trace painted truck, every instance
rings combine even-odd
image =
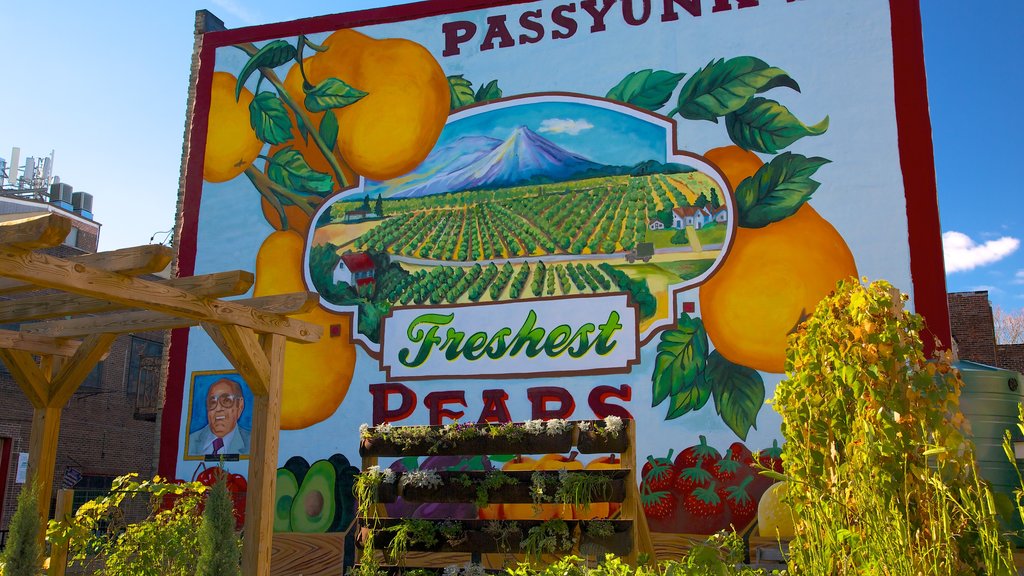
[[[766,402],[783,376],[787,336],[841,278],[886,278],[908,294],[942,345],[949,340],[918,8],[911,0],[542,0],[522,2],[436,1],[205,34],[202,40],[178,235],[182,276],[239,268],[256,271],[252,296],[316,290],[321,305],[297,318],[323,326],[323,340],[311,345],[288,344],[280,423],[279,530],[336,531],[349,511],[360,424],[428,424],[620,417],[637,420],[644,510],[655,533],[704,533],[749,522],[768,481],[749,467],[757,451],[763,464],[777,467],[780,418]],[[191,479],[211,454],[239,454],[227,467],[245,475],[252,394],[203,331],[197,328],[174,333],[159,467],[166,476]],[[509,455],[493,455],[485,461],[399,459],[395,467],[509,466]],[[486,512],[469,508],[394,511],[399,514],[476,516]],[[316,490],[327,511],[287,506],[308,490]],[[717,500],[713,512],[696,518],[683,505],[692,499]]]

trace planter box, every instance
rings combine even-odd
[[[592,430],[584,431],[580,431],[577,443],[577,448],[579,452],[585,454],[608,453],[621,453],[626,451],[629,447],[628,437],[625,424],[617,436],[595,432],[594,427],[602,431],[606,424],[602,421],[591,421],[590,426]]]
[[[436,488],[426,488],[407,485],[401,487],[400,494],[404,499],[413,502],[442,502],[446,503],[473,502],[476,498],[477,487],[490,472],[468,471],[466,472],[437,472],[444,484]],[[533,503],[531,489],[533,471],[510,471],[500,473],[516,481],[514,485],[504,485],[488,492],[488,503],[494,504],[507,503]],[[595,495],[593,502],[623,502],[626,494],[626,480],[629,470],[612,470],[588,470],[584,472],[590,476],[602,476],[610,480],[607,494]],[[558,471],[540,471],[543,475],[553,480],[552,485],[557,486]],[[463,477],[467,478],[471,484],[467,487],[458,481]],[[550,490],[548,496],[554,496],[554,492]],[[574,471],[571,473],[579,473],[585,471]]]
[[[361,439],[359,451],[360,456],[397,457],[434,454],[457,455],[522,454],[538,454],[567,453],[572,447],[572,428],[561,434],[556,435],[524,433],[522,438],[512,438],[505,436],[492,436],[488,433],[493,427],[489,425],[475,425],[482,435],[463,439],[423,438],[401,444],[387,439],[373,437]],[[440,434],[444,427],[434,426],[429,429],[436,434]]]
[[[632,552],[633,546],[632,520],[618,520],[616,521],[604,521],[611,523],[615,531],[613,535],[601,537],[592,537],[587,535],[587,521],[581,522],[580,553],[586,556],[595,556],[602,559],[605,554],[611,553],[620,556],[626,556]]]
[[[438,542],[434,546],[410,545],[407,551],[414,552],[513,553],[522,553],[521,543],[531,528],[541,525],[544,521],[517,521],[516,523],[520,529],[519,533],[509,535],[503,545],[484,529],[490,521],[480,520],[461,521],[466,539],[454,545],[446,541],[440,533],[437,534]],[[401,524],[401,519],[382,519],[378,522],[373,547],[378,550],[386,550],[394,535],[386,529]],[[575,534],[579,521],[566,521],[570,534]],[[357,539],[357,545],[362,547],[367,530],[365,526],[361,528],[360,535]],[[429,520],[437,526],[444,521],[438,520]]]

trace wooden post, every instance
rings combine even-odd
[[[622,506],[624,514],[628,513],[633,525],[633,546],[627,560],[635,565],[639,553],[646,553],[649,557],[650,562],[657,562],[654,551],[653,543],[644,512],[640,501],[637,477],[636,444],[636,425],[635,420],[629,419],[625,421],[628,441],[628,448],[621,456],[623,465],[627,466],[629,470],[626,480],[626,497]]]
[[[29,464],[27,477],[34,483],[38,493],[38,514],[44,527],[46,526],[49,518],[49,512],[61,415],[61,407],[46,406],[48,407],[34,408],[30,438]],[[38,534],[38,539],[42,544],[45,539],[45,528]]]
[[[66,570],[68,547],[66,543],[62,544],[54,544],[51,548],[50,560],[48,576],[64,576]],[[57,520],[62,520],[68,518],[71,513],[74,496],[74,490],[66,489],[62,489],[58,491],[54,517]]]
[[[281,391],[284,373],[284,355],[285,337],[278,334],[262,335],[263,352],[269,364],[269,376],[265,395],[254,395],[253,427],[251,435],[247,501],[241,572],[247,576],[269,576],[273,533],[274,505],[281,405]]]

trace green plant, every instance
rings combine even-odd
[[[569,505],[589,511],[591,503],[595,501],[607,501],[611,495],[611,479],[606,476],[591,473],[575,472],[559,473],[559,485],[554,497],[555,502]]]
[[[157,478],[140,482],[136,473],[115,478],[110,493],[82,504],[71,519],[49,522],[48,537],[51,542],[68,544],[71,565],[91,574],[103,576],[194,576],[198,565],[202,499],[207,488],[198,482],[176,484]],[[148,516],[137,522],[127,522],[124,508],[129,500],[137,497],[148,498]]]
[[[529,558],[539,561],[543,554],[571,550],[575,542],[574,536],[563,519],[551,519],[529,529],[521,543],[521,547]]]
[[[1014,566],[1007,546],[1000,541],[993,495],[979,477],[972,444],[964,437],[965,421],[958,404],[963,381],[951,366],[948,352],[928,362],[919,335],[925,326],[921,317],[903,309],[907,297],[883,280],[864,286],[855,281],[843,281],[792,334],[786,362],[787,378],[778,385],[773,402],[782,417],[782,432],[786,439],[782,455],[789,482],[787,500],[794,512],[796,536],[790,545],[791,567],[798,574],[1011,574]]]
[[[585,524],[584,533],[590,538],[597,539],[611,537],[615,532],[613,524],[611,522],[599,520],[593,520],[595,521],[590,521]]]
[[[357,512],[360,517],[377,519],[377,504],[379,500],[379,492],[381,484],[395,484],[397,475],[389,468],[382,469],[377,466],[373,466],[356,476],[355,481],[354,492],[357,502]]]
[[[42,551],[39,539],[41,524],[38,508],[38,485],[30,480],[24,484],[18,498],[16,509],[8,527],[9,532],[7,543],[0,558],[4,574],[8,576],[37,576],[40,572]]]
[[[511,548],[510,544],[513,537],[517,537],[522,535],[522,531],[517,521],[507,521],[491,520],[483,527],[483,532],[494,539],[500,551],[508,553]]]
[[[437,544],[437,532],[433,523],[427,520],[413,519],[403,519],[400,523],[387,529],[393,536],[387,548],[387,554],[391,561],[400,565],[404,560],[409,545],[422,545],[428,548]]]
[[[220,474],[217,481],[207,494],[200,530],[200,552],[197,576],[235,576],[240,574],[240,540],[235,531],[235,520],[232,501],[227,489],[227,474]]]
[[[489,505],[491,491],[498,490],[505,486],[514,486],[519,483],[514,478],[499,471],[491,471],[484,476],[482,480],[475,482],[465,473],[451,479],[453,483],[466,488],[471,488],[475,486],[476,493],[474,504],[479,508],[483,508]]]
[[[437,525],[437,531],[449,546],[455,547],[466,542],[467,538],[462,522],[454,520],[446,520]]]

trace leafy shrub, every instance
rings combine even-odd
[[[17,507],[8,527],[9,532],[7,544],[0,558],[2,568],[1,573],[7,576],[37,576],[40,572],[42,551],[40,544],[39,534],[41,523],[38,508],[38,485],[31,481],[25,483],[18,497]]]
[[[812,575],[894,574],[935,575],[974,574],[1013,574],[1012,558],[999,537],[993,497],[979,478],[972,445],[965,437],[965,420],[958,403],[963,382],[946,353],[928,362],[919,335],[924,326],[922,318],[903,309],[907,297],[883,280],[866,286],[847,280],[830,296],[821,301],[810,318],[792,335],[786,363],[787,378],[777,386],[774,403],[782,418],[784,468],[790,480],[787,499],[794,512],[796,536],[790,545],[792,571]]]
[[[110,493],[83,504],[70,520],[50,521],[48,537],[52,542],[62,542],[68,545],[71,566],[79,568],[82,572],[102,576],[195,576],[198,564],[202,501],[206,487],[196,482],[180,484],[166,482],[158,478],[148,481],[139,481],[136,473],[115,478]],[[130,523],[124,511],[131,498],[147,498],[148,515],[140,521]]]

